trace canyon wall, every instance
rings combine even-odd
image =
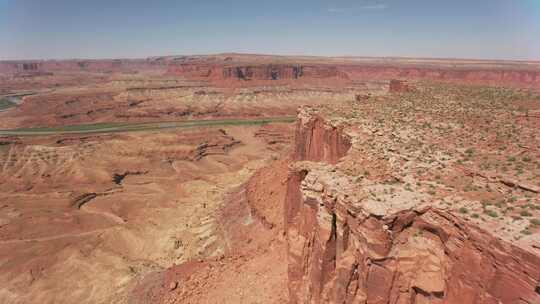
[[[397,303],[401,304],[438,303],[474,304],[483,303],[540,303],[540,257],[532,253],[500,240],[450,212],[432,207],[400,208],[382,213],[377,205],[365,203],[366,195],[351,177],[334,165],[343,156],[347,157],[350,140],[341,127],[332,126],[322,118],[307,111],[301,111],[297,126],[294,158],[297,162],[291,165],[285,203],[285,226],[288,250],[288,274],[290,299],[291,303]]]
[[[540,88],[540,70],[532,68],[528,69],[522,68],[503,68],[499,67],[489,68],[478,66],[462,67],[456,68],[447,66],[443,67],[393,65],[345,64],[341,63],[331,64],[314,63],[310,64],[259,64],[251,65],[242,63],[238,64],[211,64],[189,63],[177,64],[173,63],[168,66],[168,74],[190,78],[218,81],[235,80],[306,80],[328,79],[337,80],[345,84],[360,81],[399,79],[412,80],[421,80],[483,85],[508,85],[520,87]]]
[[[210,79],[210,77],[215,77],[215,75],[219,75],[219,67],[217,66],[205,64],[170,64],[167,69],[167,74],[169,75],[180,76],[192,79]]]
[[[332,84],[351,84],[358,81],[387,80],[392,79],[439,81],[446,82],[485,85],[507,85],[531,88],[540,88],[540,71],[536,62],[495,62],[487,63],[482,61],[465,63],[452,60],[440,60],[439,64],[426,64],[421,60],[406,60],[382,63],[376,59],[360,62],[350,59],[322,58],[298,59],[282,57],[270,58],[254,55],[245,57],[195,56],[173,57],[175,56],[140,59],[64,60],[0,61],[0,74],[15,74],[30,75],[34,73],[79,72],[133,72],[150,70],[163,72],[167,75],[184,77],[190,79],[214,81],[241,81],[254,80],[259,81],[292,80],[315,81],[319,80],[332,81]]]
[[[151,59],[101,59],[99,60],[53,60],[19,61],[0,61],[0,74],[26,74],[30,75],[34,73],[72,72],[130,72],[148,70],[165,70],[166,61]]]
[[[389,79],[397,78],[401,79],[418,80],[437,81],[457,83],[487,85],[498,85],[540,88],[540,71],[537,69],[517,69],[489,68],[475,67],[465,68],[435,67],[375,66],[349,65],[347,66],[341,66],[340,70],[347,74],[350,79],[360,80]]]
[[[299,113],[299,117],[296,124],[294,152],[293,160],[302,160],[323,161],[329,163],[336,163],[340,158],[344,156],[351,145],[349,137],[342,133],[342,127],[333,126],[325,122],[324,119],[316,115],[311,115],[306,107]]]
[[[338,70],[337,66],[321,65],[279,64],[237,65],[222,65],[216,64],[212,65],[206,64],[194,64],[185,63],[181,64],[171,64],[168,69],[168,74],[188,77],[189,78],[204,78],[215,81],[238,80],[285,80],[300,79],[341,78],[346,79],[346,75]]]

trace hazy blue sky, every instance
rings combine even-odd
[[[280,0],[258,1],[254,0],[218,1],[193,0],[189,1],[109,0],[0,0],[0,59],[85,58],[142,57],[159,55],[200,54],[227,52],[240,52],[286,54],[433,57],[523,59],[540,59],[540,0],[335,0]]]

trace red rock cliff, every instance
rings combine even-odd
[[[297,126],[295,159],[300,161],[293,165],[289,176],[285,207],[285,224],[288,246],[288,265],[289,290],[291,303],[397,303],[403,304],[422,303],[529,303],[540,303],[540,257],[532,253],[500,240],[447,211],[426,207],[389,210],[381,214],[378,206],[365,203],[365,194],[351,178],[329,163],[336,163],[347,151],[349,144],[340,144],[346,137],[340,128],[327,128],[324,119],[302,111]]]
[[[183,76],[190,78],[202,78],[216,81],[231,80],[240,80],[244,81],[251,80],[283,80],[306,79],[346,78],[345,74],[340,72],[336,66],[318,65],[312,65],[308,66],[304,65],[274,64],[242,65],[197,64],[184,63],[182,64],[172,64],[168,70],[168,74]]]
[[[305,108],[300,114],[297,123],[295,134],[295,142],[293,159],[297,161],[301,160],[320,161],[331,163],[336,163],[342,157],[343,157],[351,146],[350,138],[342,132],[342,128],[330,124],[324,121],[321,117],[307,113]]]
[[[396,79],[437,81],[455,83],[483,85],[501,85],[536,88],[540,88],[540,71],[536,68],[532,67],[528,69],[518,68],[503,68],[499,67],[487,68],[480,65],[476,66],[457,68],[447,66],[435,67],[427,66],[377,65],[345,63],[331,63],[325,64],[313,63],[309,64],[293,63],[284,64],[278,63],[254,64],[240,63],[236,64],[224,63],[202,63],[198,62],[190,63],[171,63],[168,67],[168,74],[181,76],[189,78],[219,81],[233,80],[237,81],[254,80],[264,81],[273,80],[304,80],[333,79],[343,83],[350,83],[356,81],[385,80]]]
[[[96,60],[51,60],[29,61],[0,61],[0,74],[35,73],[66,72],[78,72],[82,71],[91,72],[121,72],[132,71],[155,70],[165,70],[165,61],[149,59],[98,59]]]

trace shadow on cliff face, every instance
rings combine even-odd
[[[313,116],[306,123],[298,119],[295,137],[295,148],[293,158],[296,161],[320,161],[332,164],[337,163],[340,158],[346,155],[351,146],[350,137],[343,133],[342,127],[326,124],[322,118],[318,116]]]

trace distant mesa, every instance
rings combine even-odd
[[[347,79],[347,75],[339,70],[337,66],[314,65],[278,64],[240,65],[203,65],[196,63],[183,63],[178,65],[173,64],[168,68],[168,73],[174,75],[199,78],[208,78],[212,80],[239,80],[243,81],[256,80],[292,80],[304,78],[318,79],[329,78],[336,78]]]

